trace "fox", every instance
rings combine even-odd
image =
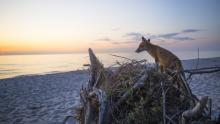
[[[146,38],[142,36],[142,42],[138,45],[140,46],[136,49],[136,53],[139,53],[143,51],[147,51],[155,60],[157,70],[158,69],[162,72],[166,71],[168,69],[175,70],[179,72],[181,72],[183,71],[183,67],[181,61],[178,57],[168,50],[161,47],[157,45],[152,44],[150,41],[150,39],[147,40]]]
[[[136,50],[137,53],[139,53],[143,51],[147,51],[155,60],[156,66],[156,68],[162,72],[164,72],[168,70],[175,71],[176,71],[177,76],[174,76],[174,80],[177,80],[177,82],[181,81],[182,82],[184,83],[183,87],[191,96],[197,100],[198,100],[197,98],[192,92],[188,84],[185,76],[184,69],[182,65],[181,61],[178,57],[168,50],[157,45],[152,44],[150,41],[150,39],[147,40],[146,38],[142,36],[142,41],[139,45],[139,46]],[[178,89],[180,86],[180,84],[178,83],[177,84]]]
[[[156,66],[156,68],[161,71],[159,72],[164,72],[168,70],[174,71],[178,74],[175,76],[175,80],[181,80],[183,81],[185,85],[183,86],[190,94],[192,93],[187,82],[186,81],[185,75],[183,71],[184,70],[180,59],[178,57],[168,50],[157,45],[152,44],[148,38],[148,40],[142,36],[142,41],[139,45],[139,46],[136,50],[137,53],[139,53],[143,51],[147,51],[155,60]],[[180,85],[180,84],[177,84],[179,89]]]

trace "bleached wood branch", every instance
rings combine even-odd
[[[193,76],[191,75],[199,74],[212,73],[219,72],[220,71],[220,67],[216,67],[218,66],[214,67],[207,67],[196,69],[185,70],[182,72],[189,73],[189,75],[186,80],[188,80]]]
[[[110,82],[106,76],[108,72],[104,71],[104,68],[102,64],[97,58],[93,52],[92,49],[89,48],[88,53],[89,51],[90,61],[90,71],[91,71],[89,80],[88,85],[88,89],[83,91],[84,90],[80,90],[82,91],[81,96],[81,98],[84,104],[85,112],[85,121],[84,119],[85,124],[91,124],[95,123],[102,124],[106,124],[108,121],[108,102],[109,104],[106,92],[104,86]],[[96,112],[94,107],[90,99],[94,99],[94,95],[95,95],[98,97],[99,107],[98,116],[99,116],[97,121],[96,116]],[[87,94],[84,93],[88,92],[87,93]]]
[[[212,73],[220,71],[220,67],[204,67],[206,68],[192,69],[188,70],[184,70],[183,72],[191,74],[201,74],[208,73]]]
[[[73,116],[66,116],[64,120],[63,124],[76,124],[76,121]]]
[[[99,89],[95,89],[91,94],[90,92],[90,95],[94,95],[94,93],[97,97],[98,95],[98,100],[100,105],[99,108],[99,115],[98,124],[106,124],[108,121],[108,114],[107,116],[108,112],[108,107],[109,109],[108,105],[109,103],[106,92]]]
[[[206,107],[208,100],[208,96],[205,96],[201,98],[198,103],[197,103],[193,109],[184,111],[182,114],[181,123],[183,124],[187,124],[189,120],[194,119],[195,119],[201,116],[203,112],[205,107]]]
[[[104,68],[103,67],[103,66],[99,60],[97,58],[91,48],[88,49],[90,60],[90,64],[91,62],[90,67],[90,71],[91,71],[89,80],[88,85],[89,90],[93,90],[92,89],[94,85],[97,81],[97,78],[99,78],[98,74],[99,74],[100,69]]]

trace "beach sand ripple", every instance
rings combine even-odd
[[[65,117],[65,116],[73,114],[73,107],[77,105],[79,101],[79,91],[82,84],[87,82],[88,78],[88,73],[80,71],[74,71],[76,72],[71,72],[52,74],[32,76],[26,76],[0,80],[0,124],[8,124],[12,123],[21,124],[28,124],[33,123],[31,124],[37,123],[35,124],[43,123],[41,124],[50,123],[62,123]]]

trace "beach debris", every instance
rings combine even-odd
[[[192,75],[199,74],[205,74],[209,73],[220,72],[220,67],[219,66],[215,66],[213,67],[207,67],[196,69],[184,70],[184,72],[189,74],[189,75],[186,80],[189,80],[190,79]]]
[[[189,110],[184,111],[182,114],[182,124],[187,124],[190,122],[186,122],[194,118],[197,119],[195,118],[200,118],[202,115],[203,111],[207,104],[208,100],[208,96],[203,96],[193,108]]]
[[[117,62],[118,67],[114,69],[106,68],[103,65],[95,55],[91,48],[88,50],[91,64],[89,69],[90,73],[90,77],[86,86],[82,86],[80,93],[81,104],[75,108],[75,113],[74,118],[81,124],[153,124],[157,123],[164,124],[176,124],[180,123],[184,124],[199,123],[214,123],[209,114],[210,113],[207,109],[208,96],[205,96],[199,99],[192,93],[190,88],[187,83],[187,81],[183,81],[177,72],[172,72],[172,71],[165,73],[158,72],[158,70],[146,63],[146,61],[129,60],[129,62],[123,63]]]
[[[72,116],[67,116],[64,120],[64,124],[75,124],[76,122],[75,118]]]
[[[90,66],[90,64],[83,64],[83,66],[88,67],[86,66]]]

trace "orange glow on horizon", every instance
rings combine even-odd
[[[0,49],[0,54],[4,54],[29,53],[66,53],[83,52],[87,52],[87,49],[91,47],[92,48],[97,50],[98,51],[104,51],[108,49],[115,48],[127,48],[131,47],[131,44],[114,44],[106,42],[94,42],[96,43],[86,42],[90,40],[78,40],[79,42],[64,41],[50,42],[36,42],[32,41],[32,42],[25,41],[21,41],[11,40],[12,41],[7,40],[8,41],[0,41],[1,42]]]
[[[74,44],[70,42],[65,41],[61,42],[57,42],[38,41],[18,40],[9,39],[5,40],[0,40],[1,45],[0,46],[0,54],[5,53],[26,53],[45,52],[56,52],[54,53],[61,52],[79,52],[81,48],[82,50],[83,43],[79,44]]]

